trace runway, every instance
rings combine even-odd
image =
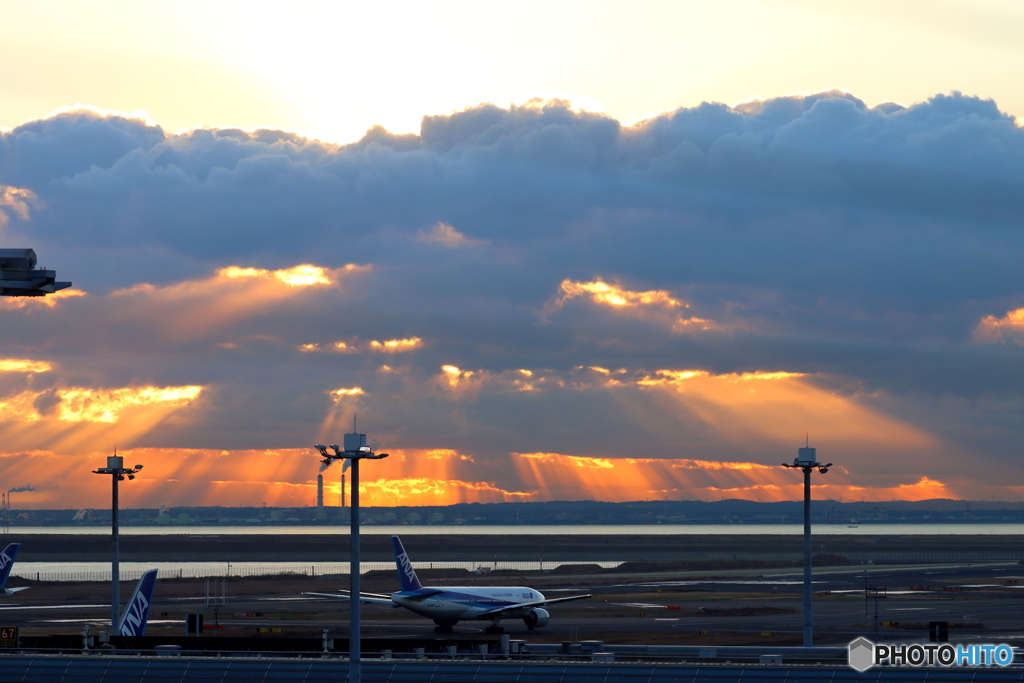
[[[702,643],[799,645],[802,641],[801,572],[795,568],[747,571],[679,572],[656,575],[536,577],[548,584],[537,587],[549,596],[584,592],[593,593],[594,599],[552,606],[550,624],[531,632],[520,619],[501,621],[510,637],[536,643],[588,640],[624,643],[696,644]],[[959,642],[1019,642],[1024,592],[1024,567],[1010,563],[989,563],[981,565],[929,565],[894,567],[828,567],[815,570],[814,598],[815,645],[843,646],[861,634],[891,640],[923,640],[929,621],[950,621],[950,639]],[[324,629],[340,639],[348,636],[349,603],[300,595],[303,590],[326,592],[346,587],[342,580],[280,577],[228,582],[227,605],[218,611],[219,634],[256,637],[258,629],[280,629],[279,635],[319,637]],[[87,624],[99,629],[109,618],[109,606],[102,601],[107,584],[80,584],[78,599],[47,601],[48,586],[39,586],[0,603],[1,625],[21,626],[23,633],[78,632]],[[207,608],[203,582],[171,581],[158,583],[148,634],[182,635],[185,613],[205,612],[207,627],[214,623],[212,608]],[[401,609],[364,604],[362,621],[364,638],[433,638],[433,623]],[[456,626],[454,637],[480,637],[489,622],[463,622]],[[876,600],[864,600],[865,572],[868,587],[878,587],[878,621],[885,625],[875,626]],[[394,580],[378,579],[366,587],[375,593],[394,590]],[[505,583],[507,576],[490,580]],[[525,586],[534,577],[522,577]]]

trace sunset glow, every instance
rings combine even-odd
[[[162,408],[174,408],[186,405],[198,397],[204,387],[198,386],[168,387],[161,388],[151,386],[100,390],[81,388],[58,389],[53,393],[57,400],[54,418],[66,422],[97,422],[115,424],[125,410],[137,407],[154,406]],[[36,406],[39,400],[45,397],[46,392],[27,391],[0,401],[0,419],[9,422],[36,422],[45,418]]]
[[[23,220],[27,220],[29,216],[29,207],[37,199],[35,194],[29,189],[0,185],[0,228],[4,227],[10,220],[8,213]]]
[[[716,500],[732,498],[767,501],[799,500],[802,495],[802,479],[788,469],[756,463],[644,458],[596,458],[549,453],[513,453],[500,480],[484,474],[482,467],[471,455],[448,449],[420,450],[393,449],[387,459],[369,462],[361,471],[363,504],[368,507],[448,505],[469,502],[499,502],[591,499],[622,502],[636,500]],[[155,507],[160,504],[193,505],[309,507],[315,503],[319,457],[312,448],[265,450],[216,450],[137,448],[117,451],[127,459],[144,464],[146,469],[122,494],[125,507]],[[0,455],[0,479],[13,482],[33,482],[35,491],[19,496],[19,508],[98,508],[108,503],[109,484],[85,475],[109,454],[97,451],[73,459],[42,450]],[[881,488],[856,485],[845,468],[836,467],[815,482],[814,499],[883,501],[965,497],[955,486],[924,476]],[[338,505],[341,468],[333,465],[323,473],[327,504]]]
[[[102,390],[82,389],[63,389],[56,392],[58,399],[58,419],[70,422],[95,422],[116,423],[125,409],[140,406],[156,406],[171,408],[186,405],[197,398],[204,388],[200,386],[166,387],[147,387]]]
[[[681,315],[680,311],[691,308],[690,304],[674,297],[669,292],[662,290],[635,291],[600,279],[583,283],[567,279],[561,282],[559,295],[544,308],[543,315],[547,317],[562,309],[569,300],[583,298],[595,304],[606,307],[620,314],[665,325],[675,332],[684,333],[722,329],[727,327],[708,318]]]
[[[374,340],[369,342],[369,346],[372,351],[391,353],[399,353],[413,350],[422,346],[422,340],[418,337],[403,339],[395,339],[387,340],[382,342]]]
[[[594,302],[615,307],[640,306],[660,306],[668,308],[683,307],[689,307],[684,303],[671,297],[668,292],[660,290],[653,290],[640,292],[628,290],[620,286],[607,283],[599,279],[589,282],[576,282],[567,279],[560,284],[561,294],[558,300],[558,305],[569,299],[581,296],[589,296]]]
[[[48,372],[53,368],[49,362],[24,359],[0,359],[0,372],[22,372],[37,373]]]
[[[116,301],[121,318],[133,317],[138,320],[152,320],[150,324],[168,339],[193,340],[211,335],[239,320],[266,315],[277,306],[315,296],[340,286],[347,279],[370,271],[370,267],[350,265],[334,269],[303,265],[276,271],[234,266],[221,268],[211,277],[160,286],[143,283],[113,292],[105,297]],[[159,316],[152,315],[159,310]]]
[[[994,316],[987,316],[983,318],[973,332],[973,339],[979,343],[997,343],[1005,340],[1018,344],[1024,344],[1024,308],[1008,311],[1001,319]]]
[[[834,0],[538,4],[529,11],[466,3],[264,3],[258,12],[234,2],[94,3],[6,3],[0,56],[0,241],[8,249],[31,248],[63,288],[49,295],[49,275],[4,267],[4,280],[31,279],[0,290],[0,488],[21,488],[25,504],[102,505],[104,488],[87,473],[112,452],[138,454],[146,469],[125,495],[150,504],[311,505],[320,458],[311,443],[335,444],[356,427],[375,450],[391,454],[361,470],[367,505],[564,500],[800,500],[800,475],[780,467],[805,443],[836,466],[816,482],[815,497],[872,500],[946,498],[1024,501],[1024,476],[1016,465],[1024,438],[1024,140],[1023,11],[1008,0],[856,4]],[[329,496],[339,494],[340,466],[324,470]]]
[[[87,296],[86,292],[78,289],[64,289],[42,297],[3,297],[0,301],[0,308],[15,309],[47,308],[51,309],[56,307],[66,300]]]
[[[219,270],[218,274],[223,277],[231,279],[258,278],[268,278],[272,277],[285,284],[294,287],[320,285],[328,285],[333,283],[326,269],[308,264],[302,264],[291,268],[274,271],[252,268],[245,268],[233,266]]]
[[[366,393],[359,387],[353,387],[351,388],[340,388],[330,391],[329,394],[334,401],[337,402],[347,397],[356,396]]]

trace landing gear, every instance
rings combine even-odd
[[[434,620],[436,625],[434,629],[435,633],[454,633],[454,628],[453,630],[454,625],[458,623],[457,621],[441,620]]]

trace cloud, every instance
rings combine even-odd
[[[354,145],[334,145],[275,130],[206,129],[170,134],[143,118],[79,109],[62,111],[0,133],[0,180],[5,242],[29,245],[75,287],[56,296],[0,303],[0,341],[12,365],[0,374],[0,396],[9,414],[7,449],[47,449],[59,457],[106,452],[110,443],[207,454],[187,457],[241,501],[247,485],[209,465],[221,450],[266,454],[337,440],[357,412],[361,426],[391,452],[446,450],[473,457],[475,469],[391,471],[426,501],[438,480],[485,486],[495,501],[542,494],[510,453],[556,453],[638,470],[629,495],[789,496],[795,484],[715,471],[722,481],[700,480],[654,464],[625,464],[624,458],[770,465],[790,459],[807,432],[850,476],[842,486],[907,495],[1007,491],[1019,498],[1024,482],[1005,475],[1024,436],[1024,348],[1017,318],[1024,303],[1024,131],[992,101],[951,92],[916,104],[869,107],[850,92],[830,91],[672,110],[629,125],[557,100],[504,107],[486,104],[448,115],[424,117],[419,135],[393,135],[377,127]],[[203,388],[184,405],[157,402],[105,409],[144,389]],[[81,390],[81,415],[105,415],[115,422],[60,420],[61,406],[75,406]],[[968,480],[961,473],[964,459],[976,463]]]
[[[31,190],[9,186],[0,185],[0,230],[9,222],[8,212],[24,221],[29,219],[29,205],[36,200],[36,196]]]
[[[689,309],[691,304],[672,298],[668,292],[662,290],[632,291],[617,284],[609,284],[599,278],[589,282],[577,282],[567,279],[560,283],[560,295],[545,307],[545,317],[562,309],[567,301],[579,297],[584,297],[600,306],[605,306],[618,313],[638,318],[661,319],[675,331],[722,329],[722,326],[711,320],[690,316],[679,315],[677,309]]]
[[[1001,319],[990,315],[984,317],[978,324],[973,333],[974,340],[979,343],[996,343],[1006,340],[1019,344],[1024,343],[1024,308],[1008,311]]]
[[[33,373],[48,372],[53,369],[51,364],[45,361],[32,360],[28,359],[0,359],[0,372],[26,372]]]
[[[372,340],[369,343],[369,348],[373,351],[387,353],[400,353],[413,350],[422,346],[423,342],[419,337],[413,337],[405,339],[395,339],[382,341]]]
[[[451,249],[485,243],[482,241],[469,239],[449,224],[442,221],[435,224],[429,232],[425,231],[417,231],[416,240],[427,243],[435,243],[440,244],[449,249]]]

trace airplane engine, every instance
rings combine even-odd
[[[523,620],[527,627],[531,629],[544,626],[550,621],[550,615],[548,611],[541,608],[535,608],[525,615]]]

